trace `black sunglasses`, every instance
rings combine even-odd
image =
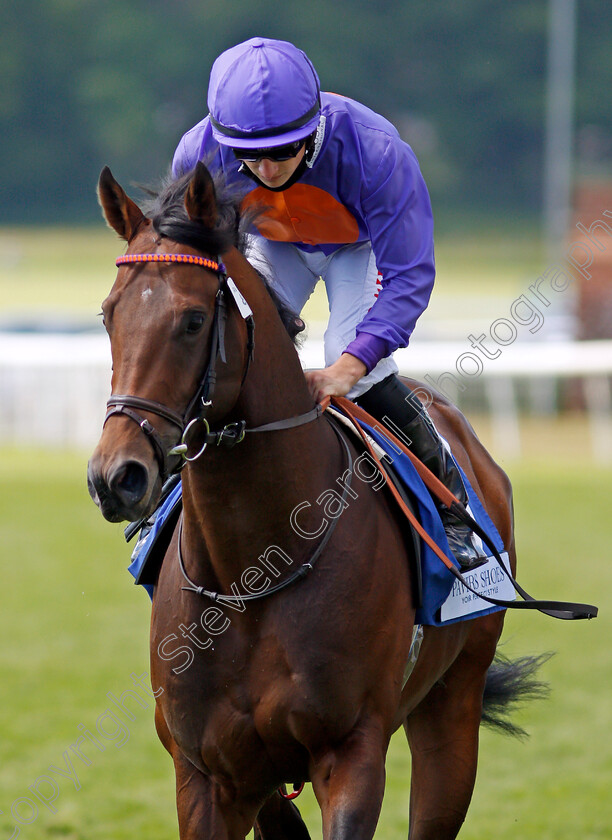
[[[244,149],[234,148],[233,153],[238,160],[251,162],[255,162],[264,158],[279,162],[289,160],[297,156],[304,144],[305,140],[300,140],[293,143],[277,147],[254,149]]]

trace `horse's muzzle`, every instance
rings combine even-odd
[[[105,519],[112,522],[119,522],[124,520],[135,521],[145,516],[154,508],[159,495],[161,481],[157,470],[151,471],[144,462],[134,459],[113,460],[105,465],[103,459],[95,452],[88,465],[88,489],[93,500],[98,506]]]

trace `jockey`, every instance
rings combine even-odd
[[[354,100],[321,91],[317,73],[306,55],[289,42],[255,37],[224,52],[213,64],[208,91],[209,115],[183,136],[173,158],[173,175],[177,177],[192,170],[199,160],[223,172],[228,183],[243,191],[243,210],[257,206],[266,209],[257,217],[248,255],[251,262],[273,267],[275,289],[293,310],[300,313],[320,277],[325,282],[330,314],[324,339],[326,368],[304,372],[315,401],[328,395],[347,396],[400,433],[415,453],[462,502],[467,503],[467,494],[455,462],[418,397],[399,378],[392,352],[407,345],[417,320],[427,306],[434,282],[433,218],[428,193],[414,153],[386,119]],[[483,563],[483,553],[474,545],[471,532],[442,505],[441,514],[451,550],[464,570]]]

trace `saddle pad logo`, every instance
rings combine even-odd
[[[495,558],[491,557],[486,563],[470,573],[464,575],[467,582],[479,595],[506,600],[515,600],[516,593],[510,579]],[[440,609],[440,619],[442,623],[461,618],[465,618],[482,611],[491,609],[492,605],[470,591],[459,581],[455,580],[450,593]],[[506,551],[501,555],[504,565],[508,566],[508,555]]]

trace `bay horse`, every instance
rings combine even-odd
[[[411,675],[405,680],[415,617],[415,580],[406,528],[391,497],[355,480],[348,494],[347,471],[360,455],[358,443],[314,407],[289,329],[293,321],[242,252],[238,202],[217,187],[203,163],[193,173],[164,187],[145,215],[105,168],[97,192],[107,222],[128,245],[114,285],[102,308],[113,354],[112,393],[105,425],[88,467],[89,490],[107,521],[137,520],[156,509],[165,477],[182,463],[183,512],[162,565],[152,597],[151,666],[158,735],[174,761],[180,837],[240,840],[254,827],[263,840],[298,840],[309,836],[296,808],[278,792],[285,784],[311,782],[320,807],[324,840],[370,840],[374,835],[385,787],[385,757],[391,735],[403,725],[411,749],[410,839],[455,839],[466,815],[475,780],[485,687],[504,622],[504,610],[444,627],[425,626],[421,650]],[[514,573],[516,567],[510,483],[457,409],[438,395],[429,410],[502,536]]]

